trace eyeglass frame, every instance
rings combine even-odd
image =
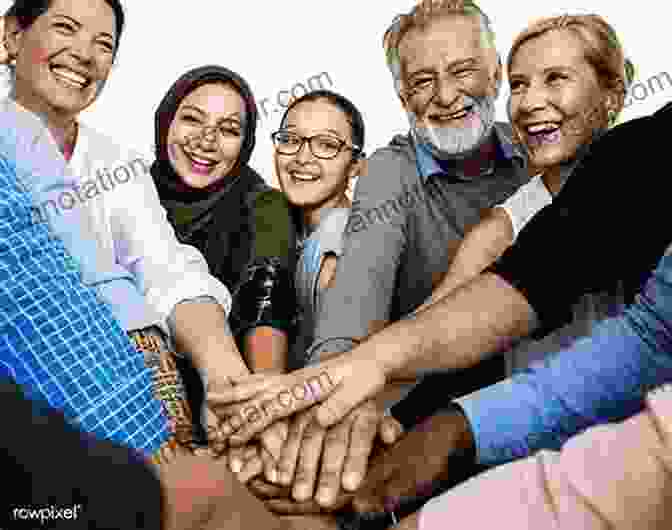
[[[319,159],[326,160],[333,160],[341,153],[344,147],[346,147],[352,151],[356,156],[362,156],[362,147],[348,144],[348,142],[344,140],[323,134],[319,134],[308,137],[298,135],[298,134],[282,129],[271,133],[271,139],[275,149],[275,151],[284,156],[292,156],[301,152],[305,143],[308,142],[309,149],[312,155]],[[334,155],[330,157],[319,156],[312,150],[312,140],[318,137],[328,137],[339,142],[340,144],[338,149]],[[301,141],[297,150],[291,154],[279,152],[276,143],[276,135],[281,133],[288,134],[295,136]]]

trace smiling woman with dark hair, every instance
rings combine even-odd
[[[212,380],[226,383],[229,376],[248,372],[226,327],[232,297],[226,287],[210,275],[204,257],[193,248],[178,242],[159,202],[156,190],[148,173],[135,171],[132,180],[126,169],[123,185],[99,188],[95,181],[98,173],[117,173],[141,157],[79,122],[79,115],[96,101],[105,85],[116,57],[124,24],[124,12],[118,0],[54,0],[38,2],[15,0],[6,14],[4,41],[11,73],[11,95],[0,103],[4,113],[18,125],[37,117],[48,130],[58,146],[55,156],[65,158],[67,175],[63,175],[60,184],[69,189],[58,197],[60,207],[79,214],[77,227],[61,223],[60,210],[54,218],[53,227],[64,241],[72,241],[72,233],[79,230],[92,251],[87,254],[73,247],[73,254],[82,256],[85,283],[95,287],[102,299],[107,302],[154,374],[154,390],[173,426],[174,440],[187,448],[194,444],[192,419],[181,378],[175,366],[173,347],[189,354],[196,365]],[[37,180],[30,191],[37,197],[47,183]],[[77,206],[64,200],[70,195],[71,188],[81,200]]]

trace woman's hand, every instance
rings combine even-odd
[[[212,387],[207,399],[219,418],[228,418],[220,427],[224,436],[229,437],[229,443],[234,446],[243,444],[262,432],[270,425],[319,403],[315,412],[315,419],[320,426],[326,428],[336,424],[357,406],[381,391],[386,381],[386,375],[382,365],[374,358],[364,358],[345,354],[328,361],[284,375],[271,377],[255,375],[234,379],[233,386],[216,389]]]

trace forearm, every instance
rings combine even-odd
[[[198,303],[186,301],[177,305],[174,311],[175,333],[174,338],[178,352],[184,352],[190,356],[195,367],[203,375],[210,373],[216,373],[228,376],[240,375],[249,373],[231,334],[224,311],[217,303]]]
[[[497,275],[485,274],[478,277],[414,318],[397,322],[371,338],[355,350],[356,354],[379,358],[385,369],[388,379],[411,378],[427,371],[464,369],[473,366],[494,352],[505,350],[514,341],[531,333],[535,325],[535,314],[522,295]]]
[[[247,365],[251,371],[255,373],[263,371],[268,372],[285,373],[287,370],[288,348],[288,336],[286,332],[269,326],[260,326],[254,328],[247,333],[244,340],[244,354]]]

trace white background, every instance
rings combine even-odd
[[[383,33],[396,14],[409,11],[413,0],[303,0],[230,2],[221,0],[192,0],[185,2],[170,0],[125,0],[127,23],[122,39],[117,63],[99,100],[83,114],[83,120],[91,126],[150,156],[154,137],[154,113],[157,105],[172,83],[188,69],[207,64],[220,64],[239,72],[250,83],[258,102],[268,97],[267,108],[277,110],[257,125],[257,145],[251,163],[270,183],[275,183],[269,134],[278,127],[282,109],[275,103],[278,92],[326,71],[334,84],[330,88],[350,98],[363,112],[367,129],[366,153],[388,143],[393,134],[406,131],[407,124],[385,63],[381,43]],[[671,11],[670,0],[651,0],[632,3],[612,0],[588,0],[571,4],[542,0],[482,0],[479,5],[490,15],[497,38],[497,44],[504,60],[514,37],[532,20],[547,15],[594,12],[603,16],[615,27],[628,55],[636,65],[638,80],[646,85],[649,78],[664,71],[672,76]],[[633,100],[622,116],[624,120],[653,112],[672,99],[672,86],[663,76],[664,90],[658,88],[657,83],[638,89],[637,95],[642,101]],[[505,82],[498,103],[498,118],[505,121],[504,107],[508,93]],[[5,13],[10,0],[0,0],[0,12]]]

